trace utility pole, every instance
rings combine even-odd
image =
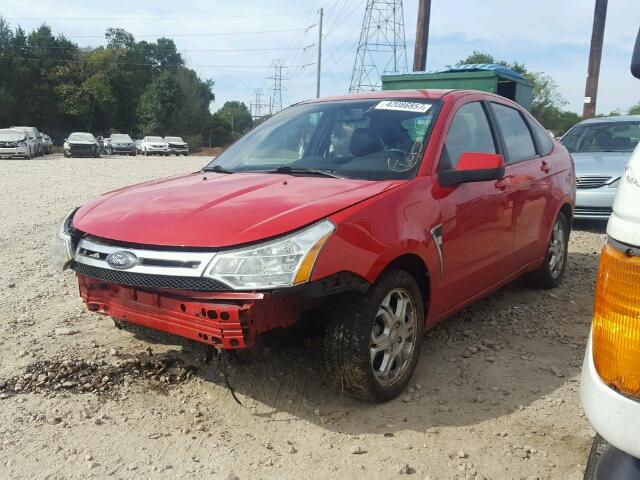
[[[320,98],[321,67],[322,45],[323,16],[323,8],[320,8],[319,13],[319,28],[318,47],[317,70],[317,79],[316,98]]]
[[[415,47],[414,54],[413,71],[425,71],[429,37],[430,14],[431,8],[431,0],[419,0],[418,16],[417,23]]]
[[[585,92],[583,115],[583,119],[594,118],[596,111],[596,105],[599,76],[602,52],[608,0],[596,0],[595,5],[593,26],[588,66],[588,71]]]

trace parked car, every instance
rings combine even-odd
[[[561,141],[571,153],[574,160],[577,179],[577,192],[575,214],[576,218],[607,220],[612,212],[613,201],[622,175],[633,150],[640,139],[640,115],[595,118],[583,121],[574,126],[562,137]]]
[[[23,129],[0,129],[0,157],[22,157],[26,159],[30,159],[34,156],[36,149],[36,144],[34,139],[29,137],[27,132]]]
[[[188,144],[180,137],[173,137],[169,136],[164,138],[165,142],[168,144],[168,148],[171,154],[180,155],[188,156],[189,152]]]
[[[589,457],[584,476],[585,480],[623,480],[640,478],[640,221],[640,145],[636,147],[621,178],[607,227],[608,241],[602,252],[597,278],[593,321],[585,354],[581,378],[581,402],[589,422],[597,433]],[[639,29],[631,68],[633,75],[640,80],[640,33]]]
[[[71,157],[84,156],[87,157],[100,157],[100,146],[96,138],[91,133],[85,132],[72,132],[65,141],[63,146],[64,150],[64,157]]]
[[[110,147],[113,154],[127,154],[131,156],[136,156],[136,147],[134,142],[128,134],[112,134],[109,140]]]
[[[145,136],[142,140],[141,147],[143,155],[169,155],[169,150],[168,145],[162,137],[156,136]]]
[[[49,135],[46,134],[42,134],[43,149],[43,153],[47,155],[48,155],[53,153],[53,142]]]
[[[136,139],[134,143],[135,143],[136,149],[136,153],[140,154],[144,153],[142,151],[142,139]]]
[[[262,123],[198,172],[113,191],[73,211],[59,228],[53,256],[58,267],[76,270],[82,298],[90,311],[112,316],[123,329],[133,325],[176,335],[223,350],[250,348],[263,333],[314,319],[324,327],[326,364],[341,391],[368,401],[385,401],[397,396],[408,383],[418,361],[423,333],[441,320],[524,274],[535,288],[553,288],[563,280],[575,193],[575,174],[567,148],[554,141],[525,109],[501,96],[475,91],[405,91],[376,92],[302,103],[286,109]]]
[[[10,129],[19,129],[23,130],[28,131],[28,136],[33,139],[35,145],[35,149],[33,155],[35,157],[42,156],[43,152],[42,139],[39,132],[37,128],[33,127],[25,126],[11,126]]]

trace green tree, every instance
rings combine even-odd
[[[233,141],[232,129],[229,121],[218,113],[210,115],[206,125],[206,133],[209,147],[225,146]]]
[[[139,109],[139,128],[143,135],[159,135],[164,136],[174,133],[172,126],[181,107],[184,101],[184,97],[178,83],[173,77],[170,72],[162,72],[149,84],[140,98]]]
[[[633,115],[640,115],[640,101],[639,103],[633,106],[629,109],[628,114]]]
[[[227,101],[216,113],[227,120],[231,126],[234,138],[238,138],[250,129],[251,125],[251,114],[247,107],[243,102],[235,101]]]

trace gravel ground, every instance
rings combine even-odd
[[[277,348],[257,353],[251,361],[232,363],[229,374],[243,407],[232,401],[215,361],[206,366],[197,352],[145,342],[131,333],[117,330],[108,318],[84,312],[72,272],[56,273],[50,265],[49,242],[55,228],[67,211],[101,192],[152,178],[194,171],[207,161],[203,157],[67,159],[52,156],[31,161],[1,161],[0,296],[0,425],[0,478],[240,478],[419,478],[424,479],[581,478],[593,434],[578,403],[579,374],[591,317],[595,273],[600,250],[606,238],[601,227],[583,226],[572,233],[568,268],[563,286],[551,292],[533,291],[516,282],[429,331],[412,386],[402,397],[382,405],[368,405],[340,396],[328,383],[321,369],[318,343],[313,339],[293,348]]]

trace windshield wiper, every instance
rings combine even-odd
[[[300,167],[281,166],[273,170],[267,170],[259,171],[259,173],[277,173],[308,175],[321,176],[325,177],[342,179],[343,177],[325,170],[322,170]]]
[[[214,165],[210,167],[204,167],[201,172],[207,172],[211,171],[213,172],[227,174],[231,174],[235,173],[234,171],[227,169],[224,168],[219,165]]]

